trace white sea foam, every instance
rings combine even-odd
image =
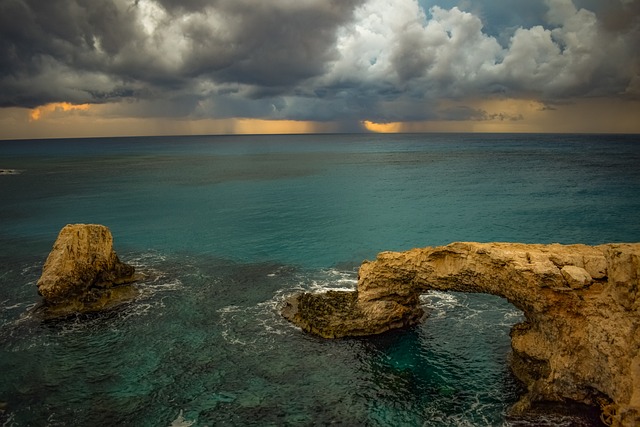
[[[432,291],[421,295],[420,298],[421,302],[425,304],[431,308],[448,308],[450,309],[462,305],[459,298],[456,294],[448,292],[436,291]]]
[[[287,297],[298,292],[324,292],[329,290],[344,291],[353,291],[357,283],[356,272],[348,272],[332,269],[320,271],[319,277],[302,277],[296,284],[278,290],[271,299],[249,306],[230,305],[217,310],[220,316],[221,333],[226,342],[230,344],[246,346],[254,352],[259,353],[273,349],[276,344],[277,336],[290,334],[292,329],[298,329],[280,315],[280,311]],[[276,276],[281,272],[277,271],[267,275],[271,277]]]
[[[35,302],[27,304],[26,302],[24,305],[24,310],[17,319],[15,319],[13,323],[17,325],[21,323],[30,321],[34,319],[33,312],[34,314],[34,308],[39,304],[36,302]]]
[[[158,264],[166,261],[167,257],[163,254],[155,252],[146,252],[126,260],[126,262],[134,266],[138,272],[142,274],[142,279],[137,282],[136,286],[140,293],[138,300],[145,300],[165,292],[176,291],[183,289],[183,283],[179,278],[173,277],[168,273],[157,267]]]
[[[16,303],[16,304],[4,306],[3,305],[2,310],[11,310],[23,307],[27,304],[25,303]],[[8,300],[6,300],[1,303],[4,304],[8,302]]]
[[[192,426],[195,422],[195,420],[189,420],[184,418],[183,414],[183,410],[181,409],[176,419],[172,421],[172,423],[168,426],[171,427],[187,427]]]
[[[37,263],[36,264],[32,264],[22,268],[21,272],[22,274],[27,276],[31,274],[39,274],[43,264]]]
[[[267,277],[277,277],[283,274],[284,273],[285,274],[289,272],[290,270],[289,268],[284,266],[279,266],[281,267],[277,267],[273,272],[267,274]]]
[[[227,306],[217,310],[220,316],[219,323],[223,339],[229,344],[246,346],[256,353],[260,353],[273,349],[276,343],[275,336],[285,334],[287,323],[279,314],[278,308],[285,296],[279,292],[273,299],[251,306],[246,307],[235,305]]]
[[[11,426],[18,425],[15,421],[15,413],[12,413],[10,412],[8,417],[5,420],[3,425],[1,426]]]
[[[239,338],[240,333],[236,329],[240,324],[242,327],[242,323],[246,323],[248,317],[252,314],[249,308],[237,306],[238,305],[232,305],[216,310],[220,315],[220,319],[219,323],[222,328],[222,332],[221,333],[224,340],[233,345],[242,345],[244,346],[255,343],[258,338],[254,336],[253,340],[244,340]]]
[[[455,309],[464,306],[455,294],[437,291],[431,291],[428,293],[420,296],[420,301],[428,312],[430,317],[435,318],[442,318],[447,316],[447,313]]]
[[[167,259],[166,255],[158,252],[147,252],[138,254],[126,260],[127,263],[132,265],[135,267],[148,267],[151,265],[157,264],[161,262],[165,262]]]
[[[357,276],[355,272],[343,271],[332,269],[322,271],[322,278],[314,279],[307,283],[302,281],[296,289],[296,290],[300,290],[314,292],[325,292],[330,290],[341,291],[351,291],[355,290],[357,283]]]
[[[511,326],[524,318],[522,312],[512,305],[501,304],[499,298],[483,295],[478,295],[452,292],[431,291],[420,296],[420,300],[430,317],[434,319],[451,318],[475,327]],[[487,313],[492,312],[495,320],[487,324]],[[477,298],[490,298],[485,301],[478,301]],[[477,322],[478,318],[484,319]]]
[[[12,169],[0,169],[0,176],[3,175],[18,175],[22,173],[23,171],[24,170]]]

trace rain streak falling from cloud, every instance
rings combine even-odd
[[[614,97],[636,99],[640,96],[640,59],[637,48],[640,40],[640,2],[632,0],[601,2],[594,0],[494,1],[338,0],[271,0],[263,2],[244,0],[55,0],[48,2],[32,0],[0,0],[0,106],[33,108],[51,103],[112,104],[111,114],[137,117],[240,118],[360,122],[366,120],[380,123],[419,120],[495,120],[497,116],[463,104],[465,99],[484,98],[535,99],[547,108],[575,97]],[[442,108],[442,99],[460,103],[454,108]],[[517,114],[502,119],[518,120]]]

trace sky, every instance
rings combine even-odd
[[[0,139],[62,137],[193,134],[345,132],[539,132],[640,133],[640,0],[94,0],[0,0]]]

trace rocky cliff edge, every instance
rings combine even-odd
[[[514,414],[526,411],[532,403],[574,401],[600,406],[603,412],[602,418],[609,425],[640,426],[640,244],[608,244],[596,246],[577,245],[458,242],[445,246],[416,249],[405,252],[382,252],[375,261],[365,261],[360,268],[356,292],[304,293],[290,296],[282,311],[283,315],[306,331],[328,338],[369,335],[415,324],[424,317],[418,296],[431,290],[487,293],[504,297],[523,312],[526,320],[514,326],[511,332],[512,347],[511,366],[514,374],[526,384],[528,392],[513,408]]]

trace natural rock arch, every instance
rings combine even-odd
[[[512,328],[512,370],[527,386],[528,392],[515,407],[516,412],[525,410],[531,402],[571,400],[604,407],[614,425],[640,425],[640,244],[574,245],[533,245],[513,243],[472,243],[458,242],[446,246],[415,249],[405,252],[382,252],[373,262],[364,262],[360,268],[356,292],[303,293],[292,296],[283,309],[283,315],[307,331],[328,338],[374,334],[417,323],[424,317],[418,295],[433,290],[489,293],[505,298],[524,313],[526,320]]]

